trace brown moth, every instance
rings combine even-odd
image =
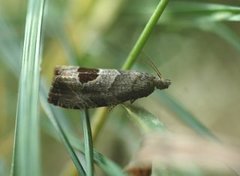
[[[134,71],[124,71],[113,69],[104,69],[86,68],[75,66],[57,66],[55,69],[53,82],[49,93],[48,102],[55,105],[66,108],[75,109],[93,108],[107,106],[113,106],[125,102],[129,100],[132,102],[139,98],[145,97],[149,95],[153,92],[155,88],[160,90],[168,88],[170,84],[170,80],[163,79],[158,73],[159,77],[156,77],[147,73],[145,73]]]

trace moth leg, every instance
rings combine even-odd
[[[136,99],[131,99],[130,102],[132,105]]]
[[[108,106],[108,112],[110,112],[117,106],[115,105],[112,105]]]

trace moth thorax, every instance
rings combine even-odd
[[[164,89],[168,88],[171,83],[171,81],[167,79],[159,78],[157,77],[154,81],[155,87],[158,89]]]

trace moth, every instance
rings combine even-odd
[[[55,105],[65,108],[76,109],[84,109],[101,107],[106,106],[113,106],[128,101],[132,102],[139,98],[145,97],[149,95],[153,92],[155,88],[160,90],[168,88],[171,82],[167,79],[163,79],[159,72],[158,77],[156,77],[150,74],[141,72],[133,71],[125,71],[114,69],[105,69],[87,68],[75,66],[57,66],[54,72],[54,76],[51,89],[50,90],[48,98],[48,102]]]

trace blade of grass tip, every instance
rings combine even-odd
[[[51,108],[47,102],[46,100],[47,98],[47,94],[45,89],[42,84],[41,87],[41,91],[40,98],[41,104],[44,110],[52,124],[56,130],[58,134],[61,138],[75,166],[77,170],[79,175],[83,176],[87,175],[86,174],[83,168],[83,167],[80,162],[75,151],[74,150],[69,140],[62,127],[58,121],[58,120],[53,113],[52,109]]]
[[[104,171],[106,175],[111,176],[127,176],[127,174],[118,166],[113,162],[101,154],[97,152],[94,152],[94,159],[97,165]]]
[[[168,3],[169,0],[161,0],[149,20],[144,29],[133,48],[129,54],[128,57],[122,67],[122,69],[126,70],[131,68],[136,60],[146,42],[150,35],[153,30],[154,27],[157,23],[160,17]],[[95,141],[97,138],[98,133],[100,132],[107,119],[108,112],[108,108],[100,108],[99,111],[98,109],[94,115],[94,116],[92,124],[93,132],[93,140]]]
[[[28,5],[28,9],[26,21],[24,44],[23,50],[22,63],[19,86],[17,109],[16,120],[15,132],[14,147],[12,164],[11,171],[11,175],[26,176],[37,175],[35,176],[41,175],[40,163],[39,136],[38,102],[38,98],[40,77],[40,50],[41,36],[42,22],[44,7],[44,0],[30,0]]]
[[[151,132],[155,131],[162,132],[166,131],[167,128],[166,127],[158,118],[148,111],[143,108],[142,108],[135,106],[131,105],[127,106],[126,105],[122,105],[123,108],[128,112],[130,119],[136,123],[139,127],[142,132],[145,133]]]
[[[83,119],[83,123],[84,139],[84,150],[87,166],[87,176],[93,176],[93,147],[92,138],[91,127],[90,122],[88,109],[85,109],[84,112],[85,114]]]

